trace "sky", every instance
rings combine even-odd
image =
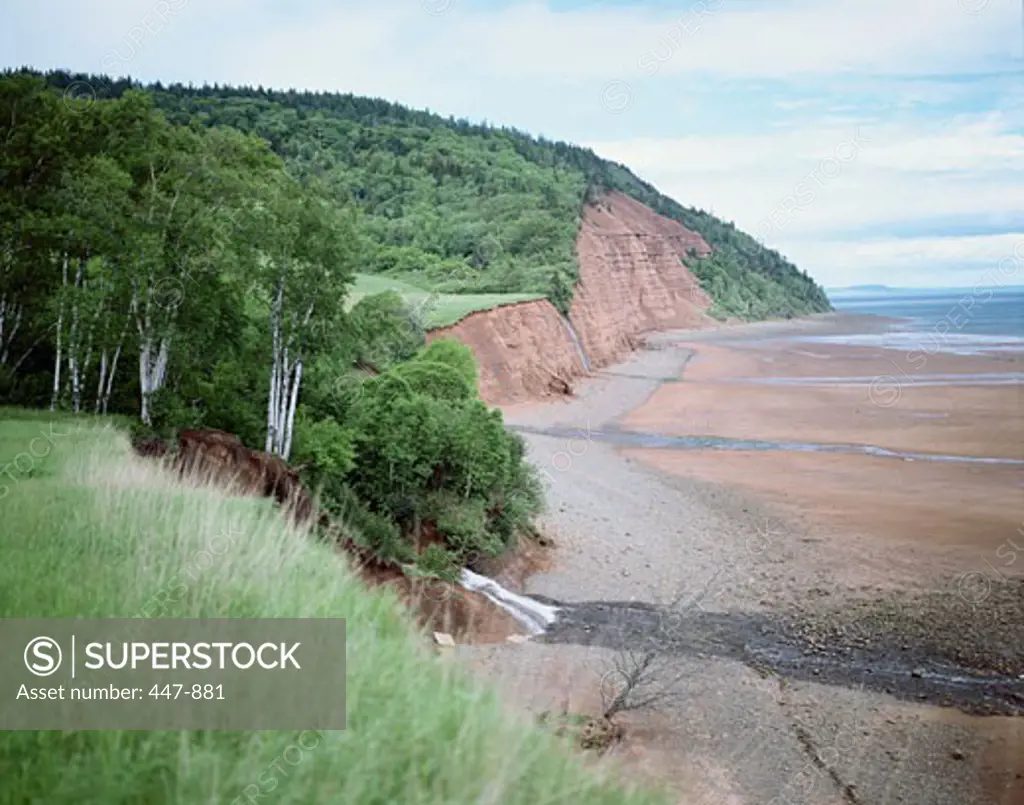
[[[707,209],[779,250],[825,286],[877,283],[899,286],[1024,284],[1024,0],[590,0],[374,0],[89,0],[5,0],[0,38],[0,64],[131,76],[142,81],[244,84],[358,93],[585,145],[621,163],[684,205]]]

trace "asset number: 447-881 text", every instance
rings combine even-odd
[[[224,700],[222,685],[202,684],[185,685],[179,684],[168,684],[161,687],[158,683],[152,687],[148,694],[150,697],[170,699],[187,698],[194,700]]]

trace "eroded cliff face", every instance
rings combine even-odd
[[[581,280],[575,291],[570,315],[592,365],[596,367],[613,362],[635,347],[638,335],[655,330],[706,327],[713,322],[705,313],[711,301],[703,292],[693,275],[681,262],[692,248],[700,257],[710,253],[710,247],[699,235],[621,194],[608,194],[599,205],[587,208],[577,241]]]
[[[638,345],[642,333],[664,329],[710,327],[714,322],[705,312],[710,302],[689,270],[680,262],[692,248],[701,257],[711,249],[699,235],[622,194],[610,193],[597,205],[587,207],[577,240],[580,277],[569,315],[592,369],[613,362]],[[548,301],[534,301],[472,314],[453,326],[432,332],[428,340],[445,337],[459,339],[473,350],[480,368],[480,392],[487,403],[504,404],[570,392],[573,379],[587,372],[568,323]]]
[[[573,379],[585,373],[583,360],[569,333],[568,324],[555,307],[544,299],[474,313],[450,327],[433,331],[428,336],[428,342],[440,338],[453,338],[467,344],[473,351],[479,367],[481,397],[489,403],[500,404],[571,393]]]

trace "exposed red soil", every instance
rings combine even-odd
[[[136,452],[143,456],[168,460],[178,472],[214,482],[235,494],[275,498],[296,522],[305,523],[315,516],[312,498],[301,482],[297,469],[290,467],[278,457],[247,448],[236,435],[210,429],[181,431],[176,452],[164,441],[157,439],[138,440],[134,445]],[[458,640],[477,642],[503,642],[508,636],[522,632],[515,620],[481,594],[463,589],[460,585],[433,580],[412,580],[399,567],[386,565],[346,538],[338,544],[353,563],[363,581],[372,585],[385,585],[393,588],[419,625],[429,630],[450,633]],[[441,539],[428,532],[421,541],[423,546]],[[321,523],[327,525],[326,515],[321,515]]]
[[[712,250],[701,236],[620,193],[609,193],[599,204],[586,207],[576,246],[580,265],[580,278],[571,307],[571,317],[592,365],[596,367],[611,363],[637,347],[637,336],[650,331],[677,328],[700,328],[714,324],[706,312],[712,303],[684,263],[691,249],[699,256],[706,256]]]
[[[584,375],[583,362],[571,339],[565,322],[555,307],[544,299],[473,313],[451,327],[433,331],[428,336],[428,341],[444,338],[453,338],[472,348],[479,367],[479,389],[482,398],[490,403],[539,398],[571,394],[573,378]]]
[[[780,340],[764,342],[758,346],[693,344],[696,354],[686,366],[685,383],[667,384],[654,393],[646,404],[623,419],[625,428],[669,435],[721,436],[731,438],[875,445],[901,451],[1024,459],[1024,409],[1019,388],[1011,385],[944,386],[924,383],[925,374],[899,373],[883,350],[833,345],[789,343]],[[1012,356],[934,356],[927,367],[929,372],[978,375],[1019,370],[1021,363]],[[879,378],[859,385],[778,385],[732,382],[743,378],[810,377],[817,376]]]
[[[533,575],[550,570],[553,565],[552,550],[555,544],[544,535],[537,534],[533,540],[524,540],[514,549],[499,557],[483,559],[475,563],[471,569],[495,579],[505,587],[515,592],[523,593],[527,580]]]
[[[239,494],[272,497],[299,522],[308,521],[314,514],[312,498],[302,485],[297,469],[291,467],[279,457],[247,448],[238,437],[222,431],[209,429],[205,430],[187,430],[180,433],[174,462],[179,471],[201,477],[213,478]],[[143,443],[143,449],[153,449],[152,442]]]
[[[640,345],[642,334],[660,329],[709,327],[715,322],[705,313],[711,302],[683,262],[691,249],[702,257],[712,250],[699,235],[622,194],[612,192],[598,204],[586,206],[576,246],[581,274],[569,315],[593,369],[609,364]],[[549,302],[542,300],[506,306],[472,314],[453,326],[430,332],[428,340],[450,337],[469,345],[479,364],[481,397],[491,404],[503,404],[572,393],[572,381],[586,372],[565,320]]]
[[[522,630],[512,616],[493,604],[482,594],[467,590],[456,584],[434,580],[414,580],[405,575],[400,568],[384,566],[378,563],[368,563],[358,567],[359,576],[369,585],[389,587],[394,591],[418,624],[425,630],[448,633],[458,642],[486,643],[503,642],[511,635],[521,634]]]
[[[981,580],[1018,575],[1024,565],[1019,528],[1024,520],[1024,480],[1019,466],[918,460],[902,461],[887,457],[802,452],[636,449],[625,454],[668,473],[742,489],[784,511],[788,522],[803,523],[829,546],[845,548],[847,563],[834,559],[835,572],[901,580],[906,568],[919,577],[976,573]],[[661,434],[875,445],[901,451],[983,457],[1024,458],[1024,423],[1018,390],[1007,386],[945,386],[920,383],[927,375],[899,374],[900,384],[875,388],[867,384],[852,386],[769,385],[728,381],[782,377],[865,377],[897,375],[889,352],[872,348],[772,340],[753,343],[717,344],[694,343],[695,354],[685,368],[685,382],[663,385],[645,404],[622,420],[627,429]],[[937,356],[930,358],[928,372],[979,375],[1017,370],[1020,365],[1014,356]],[[812,555],[827,556],[820,549],[809,549]]]

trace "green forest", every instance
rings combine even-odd
[[[472,554],[499,554],[526,529],[541,506],[540,484],[524,458],[523,443],[478,396],[473,354],[455,342],[424,343],[441,298],[448,312],[473,309],[452,302],[453,294],[482,303],[545,296],[566,313],[578,274],[574,246],[583,206],[617,189],[702,234],[715,250],[707,259],[689,261],[722,316],[789,316],[830,309],[823,292],[807,275],[730,224],[666,198],[625,169],[582,148],[350,95],[226,87],[143,86],[96,76],[19,70],[0,79],[0,401],[27,407],[124,417],[140,435],[170,436],[183,427],[217,428],[239,435],[246,444],[304,466],[304,479],[319,491],[325,508],[349,522],[357,539],[383,557],[444,575]],[[428,291],[415,301],[394,291],[367,293],[367,276]],[[443,536],[442,547],[416,551],[426,528]]]

